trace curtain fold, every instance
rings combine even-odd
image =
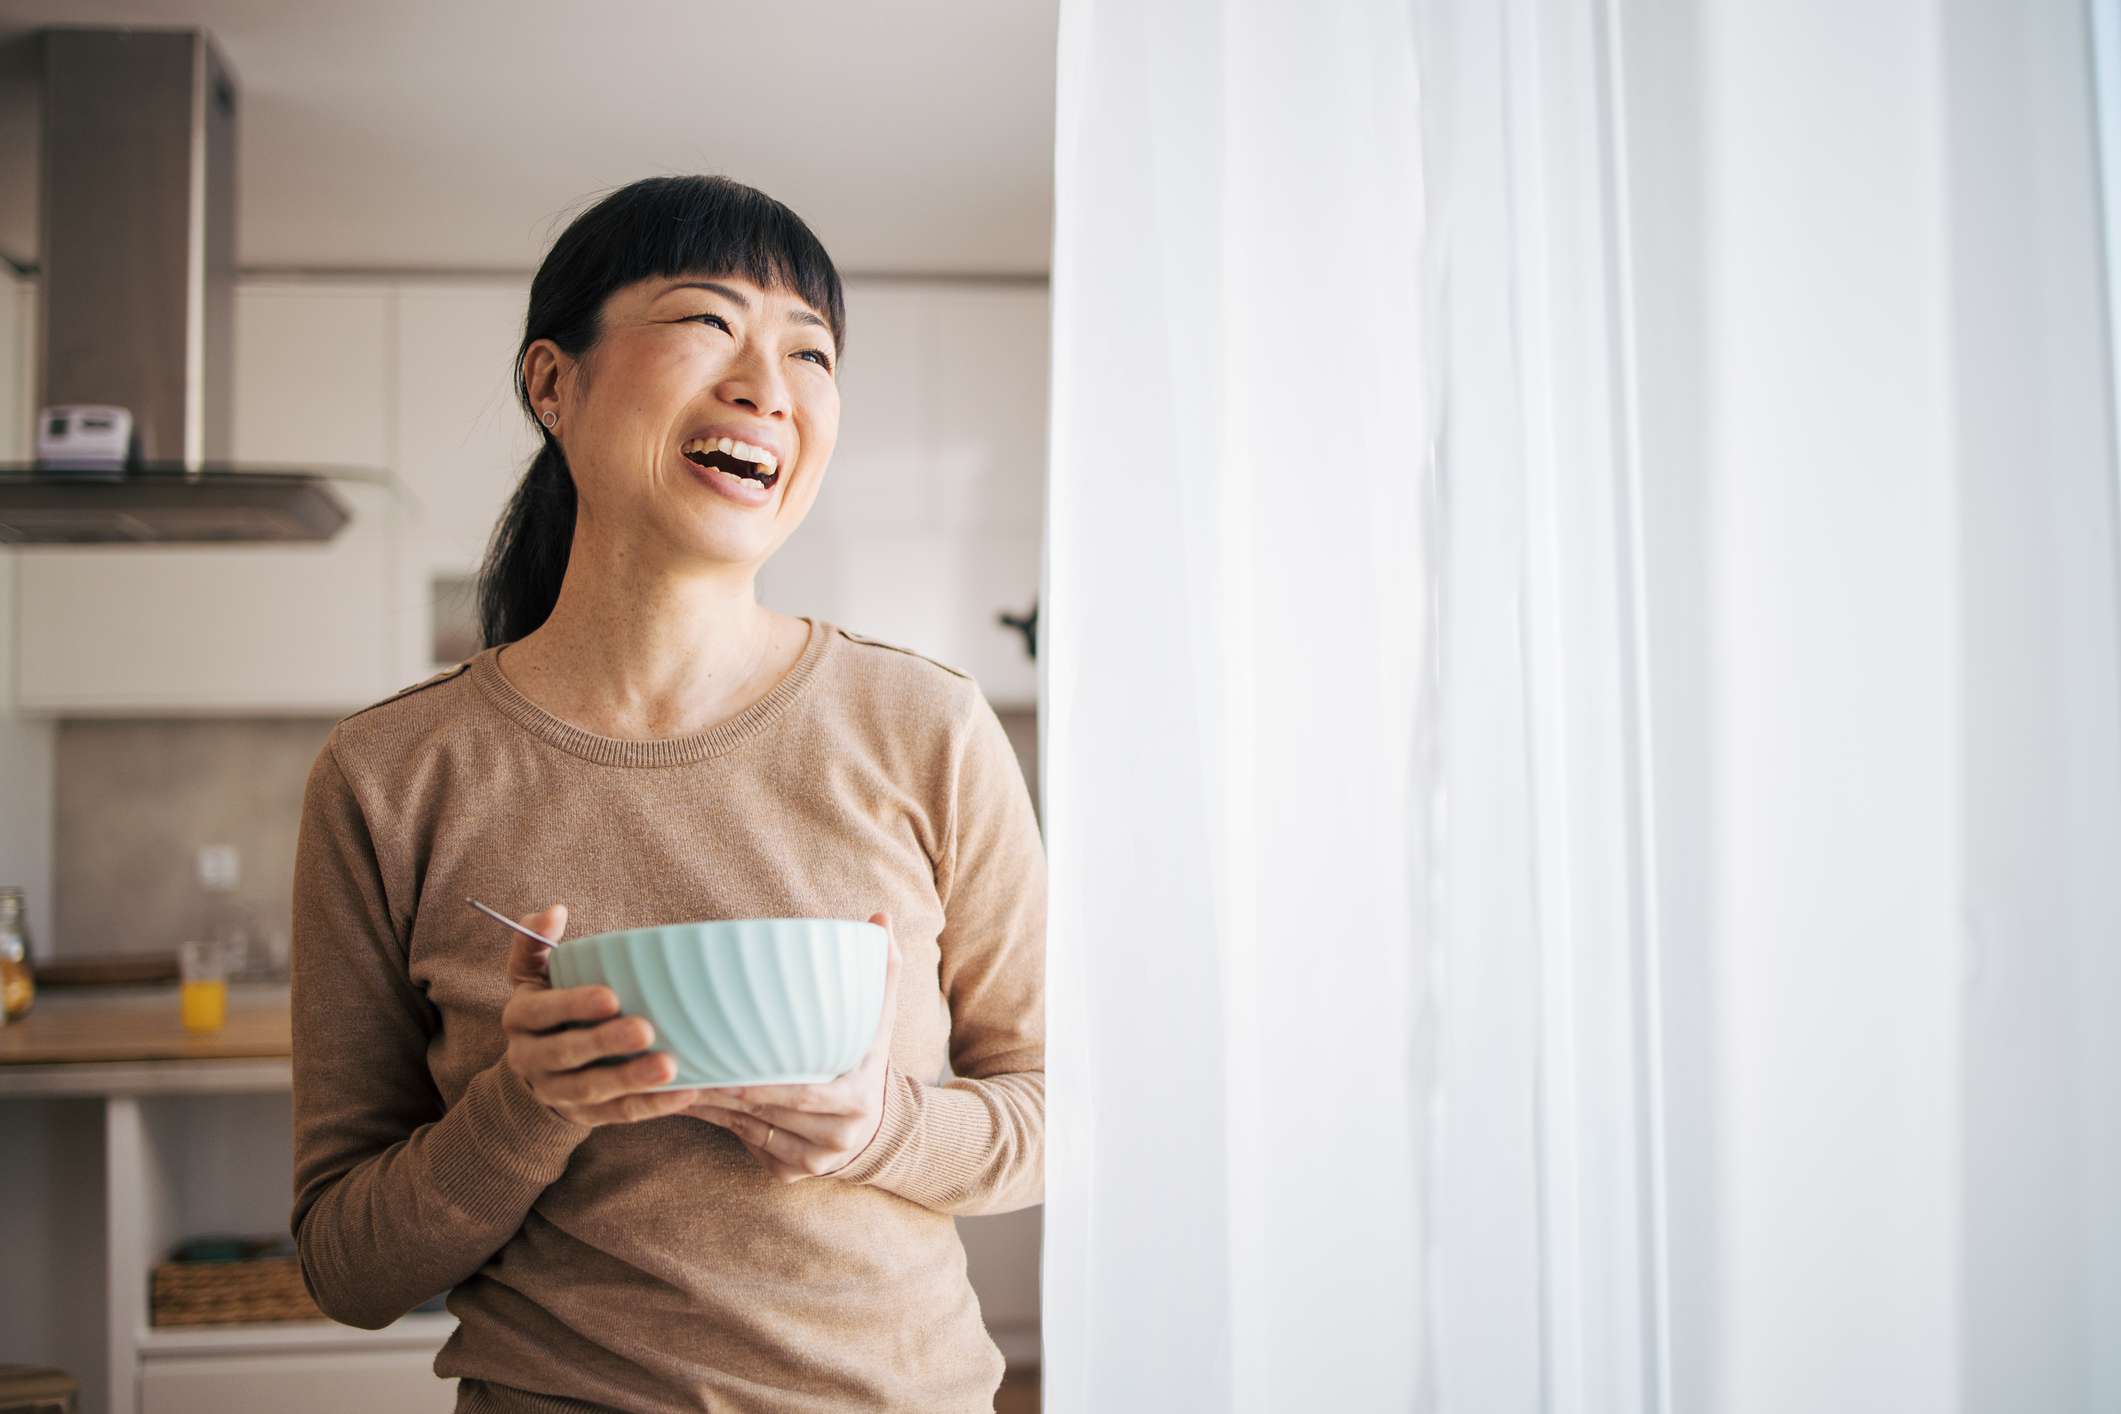
[[[1422,182],[1414,43],[1406,4],[1118,3],[1064,0],[1060,18],[1048,529],[1041,601],[1043,815],[1053,884],[1049,953],[1049,1147],[1043,1281],[1045,1406],[1050,1411],[1395,1409],[1416,1399],[1421,1320],[1421,822],[1429,804],[1420,736],[1430,607],[1423,507],[1428,438],[1421,350]]]

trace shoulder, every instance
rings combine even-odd
[[[413,696],[450,681],[466,673],[471,663],[467,660],[442,670],[355,711],[340,719],[340,726],[364,716],[382,711]]]
[[[939,673],[968,684],[974,682],[971,674],[909,647],[859,633],[835,624],[832,630],[854,647],[848,656],[864,670],[883,674],[898,673],[923,678],[932,673]],[[955,691],[938,681],[937,685]]]
[[[972,673],[903,644],[835,626],[833,697],[902,748],[914,746],[929,758],[954,756],[964,735],[977,727],[977,718],[985,702],[983,691]]]
[[[467,659],[404,687],[339,719],[330,733],[328,745],[348,767],[360,761],[397,759],[413,742],[429,737],[439,725],[457,716],[461,710],[460,695],[467,685],[471,661]]]
[[[831,630],[839,637],[837,657],[847,690],[858,696],[891,703],[901,716],[910,709],[933,719],[952,721],[964,717],[968,698],[979,696],[980,689],[971,673],[910,647],[834,625]]]

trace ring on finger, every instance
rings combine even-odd
[[[771,1153],[771,1141],[775,1132],[774,1126],[768,1124],[766,1128],[765,1137],[761,1144],[761,1148],[767,1152]]]

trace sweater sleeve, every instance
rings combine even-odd
[[[976,686],[956,736],[945,841],[936,876],[946,920],[939,938],[940,981],[951,1019],[951,1080],[931,1085],[889,1065],[880,1127],[868,1146],[833,1177],[880,1187],[939,1212],[960,1215],[1004,1213],[1042,1201],[1044,1128],[1044,952],[1047,882],[1046,859],[1027,783],[999,717]]]
[[[305,1284],[323,1312],[342,1323],[375,1330],[471,1275],[517,1231],[538,1196],[564,1172],[571,1153],[592,1129],[561,1117],[532,1095],[502,1059],[477,1074],[446,1113],[426,1063],[435,1013],[409,976],[407,942],[395,924],[367,819],[336,753],[336,733],[317,758],[307,782],[297,842],[292,919],[292,972],[294,1201],[291,1222]]]

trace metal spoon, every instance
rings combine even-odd
[[[466,897],[465,902],[508,927],[547,946],[555,946],[557,940],[549,939],[538,933],[525,927],[493,908],[472,898]]]

